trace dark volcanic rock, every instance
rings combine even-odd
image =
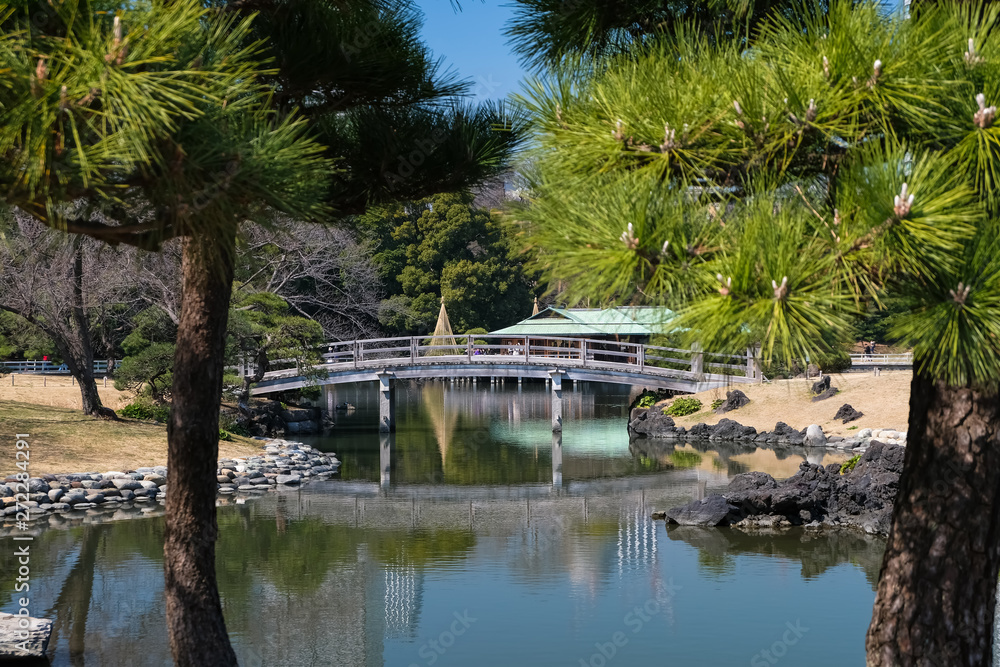
[[[629,430],[635,434],[653,437],[675,437],[675,425],[672,417],[663,414],[660,408],[645,409],[637,408],[632,411],[632,418],[628,426]]]
[[[762,490],[774,489],[779,485],[768,473],[754,471],[738,475],[730,481],[726,495],[747,493]]]
[[[835,419],[842,419],[844,424],[845,424],[863,417],[863,413],[856,410],[849,404],[843,404],[838,410],[834,418]]]
[[[774,442],[780,444],[802,445],[805,439],[805,428],[801,431],[797,431],[783,422],[777,422],[773,432],[770,434],[774,437],[773,441],[769,438],[767,442]]]
[[[756,430],[752,427],[742,425],[730,419],[722,419],[714,427],[710,427],[711,431],[709,436],[709,440],[753,440],[756,436]]]
[[[674,523],[682,525],[703,526],[715,526],[728,524],[733,509],[723,496],[714,495],[701,500],[694,501],[684,506],[671,509],[666,512],[666,519],[668,523]]]
[[[831,386],[812,398],[812,402],[816,402],[818,401],[825,400],[834,396],[840,392],[836,387]]]
[[[667,520],[686,525],[723,525],[737,523],[750,526],[797,525],[819,521],[829,525],[847,525],[859,528],[869,533],[887,534],[891,523],[892,505],[897,492],[905,451],[903,447],[873,441],[851,472],[841,475],[839,465],[831,464],[825,467],[804,462],[794,476],[778,483],[766,473],[752,472],[739,475],[732,480],[725,495],[713,496],[667,511]]]
[[[737,389],[736,390],[728,391],[726,400],[714,411],[718,414],[723,414],[740,408],[748,404],[751,400],[741,391]]]
[[[820,394],[827,390],[831,387],[831,378],[829,375],[825,375],[820,379],[813,384],[811,390],[813,394]]]
[[[708,425],[703,423],[698,423],[691,427],[688,433],[689,436],[695,438],[707,438],[711,436],[714,427]]]

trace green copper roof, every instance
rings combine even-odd
[[[601,309],[587,309],[583,308],[565,309],[550,307],[514,325],[492,332],[492,335],[574,337],[599,336],[649,336],[663,330],[663,325],[673,316],[673,312],[663,308],[640,307]]]

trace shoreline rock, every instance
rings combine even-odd
[[[743,473],[733,478],[725,494],[710,496],[666,511],[666,522],[682,525],[713,526],[731,526],[748,529],[800,526],[811,528],[846,526],[856,528],[870,534],[887,535],[891,524],[892,509],[903,464],[905,449],[901,446],[874,441],[860,457],[853,470],[840,474],[840,464],[824,466],[803,462],[795,475],[779,482],[764,472]]]
[[[801,430],[797,430],[782,422],[777,422],[773,430],[758,432],[754,427],[742,425],[732,419],[724,418],[714,425],[699,423],[687,429],[677,425],[672,417],[662,414],[662,408],[635,408],[630,413],[628,427],[630,435],[634,437],[659,438],[675,440],[704,439],[714,441],[739,441],[773,445],[803,445],[807,447],[822,447],[849,450],[854,449],[865,450],[874,439],[889,444],[905,446],[907,433],[888,429],[863,429],[853,436],[827,436],[819,425],[813,424]]]
[[[0,613],[0,661],[15,663],[45,660],[47,647],[51,636],[53,622],[48,619],[43,619],[27,616],[22,617],[14,614]],[[22,621],[26,621],[26,626],[22,625]]]
[[[81,472],[55,475],[48,474],[28,479],[26,495],[13,475],[0,482],[0,514],[4,526],[15,525],[18,513],[28,512],[28,522],[52,514],[75,512],[97,508],[126,508],[145,503],[162,504],[165,500],[169,473],[165,466],[139,467],[135,471]],[[298,485],[314,478],[325,478],[337,473],[340,463],[334,454],[321,452],[308,445],[281,439],[266,439],[262,444],[262,454],[232,459],[219,458],[216,478],[218,497],[239,492],[271,490],[280,486]]]

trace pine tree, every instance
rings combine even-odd
[[[764,360],[816,357],[849,342],[852,324],[868,302],[903,296],[914,307],[896,318],[894,334],[914,349],[908,445],[867,643],[868,665],[990,665],[1000,545],[1000,214],[996,180],[1000,171],[1000,129],[994,125],[1000,90],[1000,32],[994,29],[1000,12],[993,3],[937,4],[905,19],[873,4],[804,4],[794,13],[775,12],[747,39],[716,39],[682,22],[635,50],[593,66],[558,65],[532,87],[525,99],[537,132],[531,204],[519,213],[547,276],[571,287],[571,295],[670,305],[706,349],[740,349],[760,341]]]
[[[169,483],[164,552],[166,614],[172,653],[178,665],[236,665],[223,619],[215,575],[215,477],[225,341],[237,233],[243,220],[274,220],[274,211],[306,221],[362,211],[369,203],[397,196],[407,198],[465,185],[502,167],[516,135],[499,131],[491,110],[461,106],[453,100],[463,85],[438,81],[416,34],[415,13],[404,3],[347,2],[262,3],[257,18],[249,1],[209,6],[195,0],[109,5],[81,0],[59,2],[0,7],[0,184],[5,201],[55,229],[152,250],[177,236],[183,240],[182,291],[172,386],[173,407],[168,428]],[[331,44],[341,45],[342,62],[331,62]],[[509,130],[516,120],[502,115],[498,124]],[[347,38],[368,34],[368,43]]]

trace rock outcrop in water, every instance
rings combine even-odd
[[[905,451],[904,447],[875,441],[861,456],[853,470],[840,475],[840,464],[824,466],[803,462],[797,474],[779,483],[766,473],[752,472],[738,475],[730,483],[726,494],[708,497],[667,511],[666,522],[687,525],[717,526],[730,525],[746,528],[803,525],[808,527],[833,526],[852,526],[873,534],[887,534],[891,523],[892,506],[898,487]]]

